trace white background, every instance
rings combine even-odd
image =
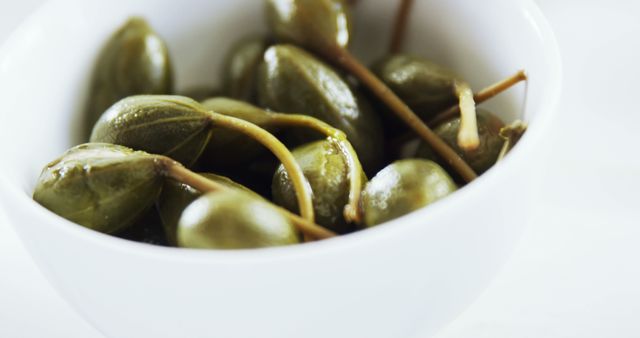
[[[557,120],[548,140],[551,146],[544,172],[530,174],[542,175],[545,179],[535,206],[535,215],[513,257],[489,289],[465,312],[441,332],[436,338],[510,338],[515,337],[550,338],[640,337],[640,165],[638,131],[640,124],[640,110],[637,102],[640,95],[640,2],[632,0],[537,0],[555,29],[563,55],[565,84]],[[104,338],[71,310],[42,277],[10,227],[0,215],[0,338],[55,338],[59,337]],[[10,33],[42,0],[0,1],[0,41],[4,41]]]

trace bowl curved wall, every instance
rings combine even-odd
[[[57,217],[30,200],[31,191],[42,166],[79,141],[78,128],[93,63],[106,37],[130,15],[144,15],[167,40],[176,63],[178,87],[216,82],[220,60],[232,42],[246,34],[263,32],[262,7],[252,0],[237,1],[153,0],[96,2],[62,0],[48,2],[18,30],[0,52],[0,131],[2,167],[0,198],[13,225],[48,278],[78,311],[109,337],[311,337],[407,337],[420,328],[432,333],[463,310],[486,286],[509,255],[526,220],[530,177],[560,90],[560,61],[552,32],[531,0],[494,0],[478,2],[463,0],[417,0],[408,34],[408,51],[423,54],[453,68],[477,89],[524,68],[530,76],[526,91],[521,85],[487,105],[507,117],[524,116],[531,128],[509,157],[472,184],[437,204],[379,227],[337,239],[288,248],[231,252],[197,251],[155,247],[133,243],[86,230]],[[357,10],[356,54],[369,62],[382,55],[394,9],[390,0],[362,0]]]

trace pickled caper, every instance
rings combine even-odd
[[[297,232],[292,222],[277,209],[261,199],[240,191],[216,192],[204,195],[193,202],[183,212],[178,224],[177,237],[177,242],[180,247],[211,249],[243,249],[279,246],[295,244],[300,242]]]
[[[150,94],[170,94],[173,89],[173,69],[168,49],[164,41],[149,25],[143,18],[133,17],[128,20],[113,36],[107,43],[100,55],[96,64],[92,82],[86,119],[86,130],[89,135],[94,124],[98,120],[105,110],[121,99],[131,95]]]
[[[297,148],[292,152],[303,171],[306,178],[310,185],[313,192],[313,202],[317,223],[339,233],[346,233],[354,229],[343,216],[343,211],[349,200],[349,174],[348,165],[340,151],[335,145],[327,141],[318,141]],[[294,212],[297,211],[294,192],[289,178],[283,167],[279,167],[273,177],[272,190],[273,199],[278,204]],[[366,181],[366,175],[360,171],[361,180]]]
[[[70,149],[60,158],[47,165],[39,177],[33,196],[34,200],[51,211],[73,222],[104,233],[114,233],[128,227],[154,203],[161,190],[163,179],[156,163],[156,157],[142,152],[137,152],[125,147],[108,144],[85,144]]]
[[[173,245],[177,245],[177,241],[176,237],[178,222],[184,209],[195,200],[203,194],[201,192],[187,184],[170,179],[165,181],[158,203],[158,208],[163,228],[169,243]],[[246,187],[235,182],[226,177],[210,173],[202,173],[201,175],[207,179],[218,183],[231,189],[240,190],[252,194],[256,197],[260,197]]]
[[[461,157],[465,159],[474,170],[479,173],[483,173],[496,163],[499,155],[504,143],[504,139],[500,137],[499,133],[504,124],[497,116],[483,109],[479,109],[477,117],[479,137],[479,148],[470,151],[460,148],[457,144],[457,135],[460,124],[460,118],[454,118],[436,128],[435,132],[453,148]],[[423,142],[418,148],[416,156],[419,157],[434,160],[447,168],[446,162],[432,151],[430,147]]]
[[[264,54],[264,62],[261,67],[259,81],[259,96],[261,105],[280,112],[306,114],[315,117],[344,132],[356,151],[366,171],[374,171],[380,166],[383,156],[383,142],[382,129],[379,119],[363,96],[358,93],[336,72],[329,66],[302,49],[291,45],[278,45],[269,48]],[[309,136],[304,136],[308,141]]]
[[[252,103],[257,102],[257,71],[261,61],[265,50],[267,47],[266,39],[259,37],[252,37],[241,40],[233,46],[227,56],[222,68],[223,74],[223,83],[224,93],[228,96],[232,98]]]
[[[375,226],[402,216],[431,204],[454,192],[457,188],[451,177],[435,162],[418,159],[407,159],[394,162],[378,173],[365,187],[362,198],[363,225],[367,227]]]

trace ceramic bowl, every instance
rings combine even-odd
[[[406,50],[431,58],[456,70],[478,89],[525,68],[531,79],[486,105],[509,120],[519,117],[531,123],[528,133],[509,156],[482,177],[445,200],[376,228],[331,240],[284,248],[238,251],[199,251],[149,246],[102,235],[64,220],[33,202],[30,197],[41,168],[80,140],[80,123],[92,68],[97,54],[109,35],[131,15],[144,15],[169,44],[176,66],[178,88],[217,82],[221,60],[231,43],[248,34],[264,32],[263,6],[259,1],[189,0],[84,1],[80,0],[56,0],[46,3],[15,32],[0,52],[0,126],[1,156],[0,195],[5,212],[48,279],[76,310],[108,337],[226,337],[342,337],[393,338],[432,334],[462,311],[484,289],[508,257],[526,221],[528,198],[538,161],[560,90],[560,56],[549,25],[531,0],[418,0],[411,17]],[[353,51],[368,63],[384,55],[396,2],[385,0],[361,0],[355,12],[356,32]]]

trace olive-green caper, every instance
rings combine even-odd
[[[84,144],[70,149],[59,159],[47,165],[39,177],[33,196],[34,200],[51,211],[73,222],[104,233],[114,233],[128,227],[154,203],[161,190],[163,179],[156,163],[156,156],[111,144]]]
[[[313,202],[317,223],[339,233],[349,232],[352,228],[345,220],[343,213],[344,208],[349,200],[349,184],[350,180],[346,160],[336,145],[326,140],[314,142],[294,149],[293,153],[313,191]],[[272,189],[272,195],[275,203],[284,207],[293,212],[297,212],[297,206],[294,192],[289,177],[281,165],[273,176]],[[365,176],[362,172],[363,181],[367,181]]]
[[[289,45],[278,45],[270,47],[265,53],[264,61],[259,73],[259,97],[261,105],[280,112],[309,115],[325,122],[334,127],[343,131],[355,149],[366,171],[375,170],[380,164],[384,155],[382,129],[378,116],[374,113],[369,103],[359,94],[337,73],[327,65],[302,49]]]
[[[203,194],[201,192],[186,184],[178,182],[174,180],[166,180],[162,192],[158,201],[158,208],[163,226],[168,242],[172,245],[177,245],[177,241],[176,236],[178,223],[181,215],[185,208]],[[248,188],[233,181],[226,177],[210,173],[202,173],[201,175],[208,179],[230,188],[243,191],[254,195],[257,198],[261,197]]]
[[[120,99],[133,95],[148,94],[170,94],[173,89],[173,72],[170,57],[166,44],[153,30],[143,18],[133,17],[126,22],[113,36],[107,43],[99,56],[94,72],[89,100],[86,124],[88,133],[104,111]]]
[[[115,104],[105,112],[95,126],[91,138],[91,142],[101,142],[117,144],[155,154],[164,155],[169,157],[188,166],[192,165],[200,155],[209,140],[211,133],[211,123],[209,115],[199,103],[188,98],[179,96],[147,95],[126,97]]]
[[[177,242],[180,247],[210,249],[244,249],[270,247],[297,244],[299,240],[296,229],[289,219],[275,207],[267,202],[244,192],[236,191],[226,191],[206,194],[196,200],[187,207],[182,214],[178,224],[177,237]]]
[[[422,120],[427,121],[436,114],[457,103],[460,108],[460,127],[457,136],[457,145],[461,148],[467,150],[476,150],[479,145],[479,139],[476,122],[476,112],[473,92],[468,84],[449,70],[424,58],[409,55],[397,54],[386,58],[374,67],[374,71],[388,87],[396,93]],[[399,131],[403,129],[396,118],[390,118],[392,114],[386,114],[387,120],[385,124],[387,132],[393,135],[395,131]]]
[[[454,83],[457,76],[447,69],[433,62],[421,57],[403,54],[396,54],[387,57],[373,66],[374,73],[399,97],[424,120],[427,120],[437,113],[456,104],[458,100],[454,88]]]
[[[267,46],[265,39],[260,37],[252,37],[240,41],[234,45],[226,57],[223,67],[223,87],[226,95],[232,98],[253,103],[257,102],[257,71],[262,59],[262,57]]]
[[[349,9],[344,0],[267,0],[267,21],[270,28],[278,40],[296,44],[315,51],[319,51],[331,47],[346,48],[351,41],[352,25]]]
[[[499,133],[504,124],[497,116],[485,110],[478,109],[477,118],[478,131],[480,143],[478,148],[470,151],[461,149],[457,143],[457,135],[460,124],[460,117],[447,121],[433,130],[446,142],[479,174],[483,173],[495,164],[497,160],[504,143],[504,139],[500,137]],[[419,146],[417,152],[417,157],[430,159],[435,161],[447,168],[446,162],[436,155],[426,143],[422,142]]]
[[[394,162],[378,173],[365,187],[362,197],[362,210],[365,227],[371,227],[397,218],[426,206],[454,192],[457,188],[451,177],[437,164],[431,161],[418,159],[407,159]]]

